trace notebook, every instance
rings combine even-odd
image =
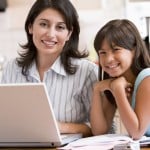
[[[49,98],[46,88],[44,83],[22,83],[20,84],[0,84],[0,147],[57,147],[61,146],[78,139],[82,137],[82,134],[74,134],[60,135],[60,134],[52,107]]]

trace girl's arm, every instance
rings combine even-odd
[[[92,130],[92,133],[95,135],[101,134],[108,133],[109,129],[110,130],[112,123],[116,108],[108,101],[106,97],[103,93],[104,91],[109,89],[109,85],[111,81],[112,80],[104,80],[95,84],[93,94],[91,106],[90,117],[91,126]]]
[[[136,96],[136,99],[135,110],[133,110],[129,101],[127,97],[126,90],[127,87],[129,87],[129,85],[125,79],[126,78],[121,77],[116,80],[117,81],[112,82],[111,89],[116,101],[121,118],[130,136],[135,139],[139,139],[142,135],[143,136],[147,129],[150,124],[150,84],[150,77],[145,78],[141,83],[138,88]]]

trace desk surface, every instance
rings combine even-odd
[[[51,148],[5,148],[2,150],[55,150],[57,149]],[[139,150],[150,150],[150,146],[149,148],[142,148]]]

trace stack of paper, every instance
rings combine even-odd
[[[150,145],[150,137],[147,137],[143,136],[140,140],[136,141],[135,141],[127,135],[113,134],[106,134],[102,135],[96,136],[85,138],[83,138],[68,144],[68,145],[57,149],[66,150],[87,150],[91,149],[98,150],[108,150],[113,149],[115,145],[123,144],[134,143],[140,143],[144,144],[145,142],[149,142]],[[138,150],[137,148],[136,146],[136,150]]]

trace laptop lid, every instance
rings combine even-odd
[[[22,84],[0,84],[0,140],[0,146],[28,146],[26,147],[35,146],[33,147],[40,146],[53,147],[60,146],[67,143],[62,140],[59,131],[55,117],[49,98],[46,88],[44,83],[26,83]],[[81,135],[74,135],[74,137],[71,141],[81,137]]]

